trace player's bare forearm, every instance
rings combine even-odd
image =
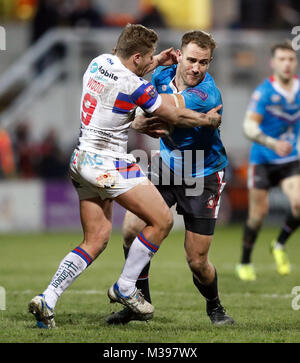
[[[131,125],[131,128],[140,133],[146,134],[151,137],[156,138],[162,137],[168,134],[167,125],[157,117],[156,116],[152,117],[148,117],[141,115],[138,116],[137,115]]]
[[[292,150],[292,145],[288,141],[284,140],[277,139],[263,133],[259,126],[262,121],[262,115],[252,112],[247,112],[244,122],[243,129],[244,127],[244,132],[247,138],[254,142],[258,143],[271,149],[278,155],[282,157],[286,156],[290,154]]]
[[[244,132],[246,137],[250,140],[254,142],[256,142],[269,148],[275,150],[275,146],[277,140],[263,133],[259,126],[261,124],[262,120],[262,116],[259,114],[252,112],[247,112],[245,118],[243,126]]]
[[[153,123],[156,124],[156,120],[158,120],[158,117],[148,117],[141,115],[137,115],[131,124],[131,128],[141,133],[144,133]]]
[[[221,125],[221,115],[217,112],[221,109],[222,105],[220,105],[210,111],[206,114],[197,112],[189,109],[183,108],[178,108],[168,104],[163,104],[154,114],[160,117],[168,123],[178,127],[187,128],[202,126],[217,128]]]

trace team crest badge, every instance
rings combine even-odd
[[[115,177],[110,174],[111,173],[107,173],[102,175],[101,175],[96,178],[98,186],[103,188],[107,188],[112,187],[115,185]]]
[[[274,102],[279,102],[281,99],[280,95],[276,94],[273,94],[271,97],[271,101]]]
[[[214,208],[215,203],[215,199],[214,195],[211,195],[208,200],[206,206],[206,207],[210,209]]]
[[[151,84],[150,86],[146,88],[146,91],[151,98],[154,98],[156,93],[155,89],[154,88]]]

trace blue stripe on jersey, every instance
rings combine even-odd
[[[129,95],[119,92],[118,94],[112,110],[112,112],[121,114],[125,114],[130,112],[135,106],[135,105],[132,101]]]
[[[149,84],[143,84],[133,92],[130,97],[132,101],[132,102],[136,103],[137,99],[145,93],[145,90]]]
[[[158,97],[158,93],[157,92],[151,83],[146,83],[148,84],[143,84],[131,94],[130,98],[131,98],[132,102],[144,109],[146,110],[152,107],[156,101]]]
[[[131,97],[128,95],[121,92],[119,92],[117,96],[117,100],[118,100],[130,103],[131,104],[133,103]]]
[[[127,110],[120,108],[114,106],[112,110],[113,113],[122,114],[127,114],[131,111],[129,110]]]

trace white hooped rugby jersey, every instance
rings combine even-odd
[[[131,123],[128,119],[129,113],[138,106],[147,112],[154,112],[161,104],[161,98],[151,83],[139,77],[123,65],[117,56],[109,54],[104,54],[93,59],[83,77],[83,87],[80,110],[81,126],[77,149],[97,153],[107,153],[112,156],[118,156],[127,152],[128,131]]]

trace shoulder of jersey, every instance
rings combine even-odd
[[[264,79],[255,89],[253,93],[255,95],[258,97],[266,96],[274,91],[272,86],[273,78],[271,77],[267,77],[269,78]]]
[[[183,93],[192,93],[198,96],[203,101],[209,100],[212,101],[220,92],[214,81],[213,77],[210,74],[206,73],[205,78],[203,81],[194,87],[190,88],[189,88]]]
[[[272,88],[272,83],[274,82],[274,78],[275,77],[271,76],[267,78],[262,81],[257,87],[257,89],[260,88],[258,89],[267,90],[271,90]]]
[[[163,77],[161,76],[167,77],[169,75],[174,73],[174,68],[176,68],[176,65],[172,65],[168,66],[158,66],[153,73],[153,77],[159,77],[157,76]]]
[[[92,74],[96,75],[97,71],[99,76],[101,77],[103,76],[108,79],[112,79],[116,81],[121,78],[127,85],[131,84],[131,81],[127,83],[126,79],[130,79],[135,83],[131,86],[141,83],[147,84],[149,82],[139,77],[124,66],[122,64],[119,59],[115,55],[109,54],[103,54],[95,58],[94,58],[90,64],[88,71]]]
[[[216,84],[212,76],[208,73],[206,73],[205,77],[202,82],[201,82],[193,88],[206,90],[210,90],[210,91],[217,88]]]
[[[107,64],[107,66],[112,66],[114,63],[114,56],[110,54],[101,54],[93,59],[90,63],[88,71],[93,74],[94,73],[96,73],[99,69],[99,65],[106,62]]]

